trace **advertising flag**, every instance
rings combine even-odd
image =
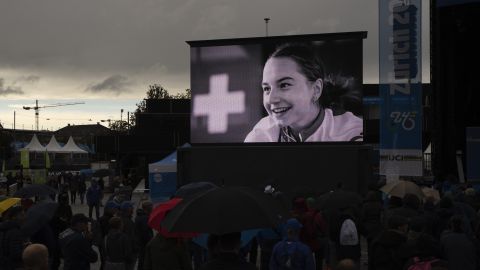
[[[422,113],[421,54],[421,0],[379,0],[379,84],[381,112],[380,127],[380,174],[388,176],[423,176],[422,126]]]
[[[21,150],[21,162],[22,168],[29,168],[29,150],[25,149],[23,150]]]

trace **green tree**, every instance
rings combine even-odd
[[[129,129],[127,121],[113,120],[114,121],[109,121],[109,125],[108,125],[110,129],[121,132],[126,131]]]
[[[154,85],[149,85],[149,89],[147,90],[145,99],[136,104],[137,107],[134,113],[130,115],[130,123],[134,124],[136,119],[135,116],[137,113],[141,113],[146,111],[146,100],[149,99],[191,99],[191,90],[186,88],[185,92],[178,93],[174,95],[171,95],[162,85],[158,84],[152,84]]]

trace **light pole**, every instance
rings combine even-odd
[[[264,18],[265,23],[266,37],[268,37],[268,25],[270,18],[266,17],[268,18]]]

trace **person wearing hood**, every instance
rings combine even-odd
[[[71,223],[71,227],[61,233],[59,237],[60,246],[63,254],[64,262],[64,270],[90,270],[90,263],[96,262],[98,258],[97,253],[92,248],[91,240],[92,236],[91,232],[89,232],[88,227],[89,219],[83,214],[76,214],[72,216]]]
[[[28,243],[26,236],[22,233],[21,228],[25,218],[25,214],[21,206],[14,206],[7,210],[4,216],[6,217],[6,221],[0,224],[0,241],[1,246],[0,247],[1,268],[7,270],[16,269],[22,266],[22,254],[24,249]]]
[[[288,269],[315,270],[313,255],[312,252],[308,246],[300,242],[298,238],[302,225],[297,219],[293,218],[287,220],[285,227],[286,235],[283,241],[281,241],[274,246],[270,262],[270,270],[284,269]]]
[[[134,259],[133,248],[130,243],[127,235],[122,232],[123,227],[123,223],[121,218],[117,217],[112,217],[109,221],[110,230],[109,231],[105,238],[105,249],[106,261],[104,269],[106,270],[123,269],[125,268],[127,264],[131,264]]]

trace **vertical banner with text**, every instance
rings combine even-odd
[[[422,126],[423,120],[422,116],[421,51],[421,0],[379,0],[379,92],[381,103],[380,134],[380,174],[388,176],[423,176]]]

